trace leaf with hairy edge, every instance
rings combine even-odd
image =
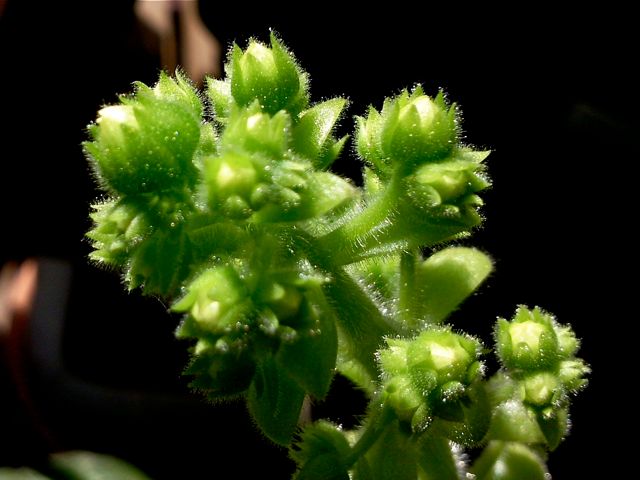
[[[268,358],[258,365],[254,379],[249,389],[247,399],[248,409],[259,427],[268,438],[279,445],[288,446],[295,431],[304,397],[304,390],[279,367],[273,358]]]
[[[493,265],[490,258],[485,254],[476,249],[463,247],[451,247],[440,251],[431,256],[416,268],[416,285],[419,290],[415,300],[416,310],[419,314],[420,318],[429,323],[440,323],[453,311],[483,282],[493,269]]]
[[[295,150],[313,161],[316,168],[322,169],[327,167],[331,164],[323,162],[326,158],[325,152],[333,147],[334,144],[340,142],[345,143],[341,140],[337,142],[330,137],[334,127],[347,103],[347,100],[343,98],[335,98],[316,105],[302,113],[298,123],[294,131],[293,140]],[[331,162],[334,158],[328,158]]]
[[[474,464],[471,470],[478,480],[545,480],[549,478],[545,464],[536,453],[524,444],[512,442],[491,441]]]
[[[426,479],[431,480],[461,480],[463,472],[459,470],[460,461],[452,446],[448,440],[444,438],[436,438],[425,435],[418,443],[418,455],[417,457],[419,466],[426,475]]]
[[[318,316],[317,327],[300,334],[300,338],[291,343],[283,343],[277,355],[278,364],[285,371],[307,392],[319,399],[324,398],[328,392],[335,370],[338,340],[334,317],[328,313],[320,312]]]

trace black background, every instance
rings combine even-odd
[[[342,94],[352,101],[341,130],[349,133],[351,116],[363,113],[369,104],[379,107],[384,97],[421,82],[430,95],[442,87],[462,108],[467,143],[494,150],[487,163],[495,186],[484,195],[486,223],[466,244],[478,246],[493,256],[497,270],[485,286],[453,317],[458,325],[488,340],[495,316],[510,317],[517,304],[538,305],[555,313],[561,322],[571,322],[583,342],[582,355],[593,366],[592,383],[573,404],[573,432],[551,457],[550,469],[556,479],[580,478],[607,461],[612,479],[631,467],[618,437],[632,420],[623,380],[633,343],[621,333],[634,320],[627,285],[634,285],[634,214],[630,212],[633,171],[638,158],[637,48],[631,14],[609,3],[605,10],[575,9],[564,13],[548,6],[469,10],[459,4],[404,6],[399,1],[349,14],[334,6],[311,4],[294,9],[272,4],[258,8],[240,3],[222,8],[201,4],[203,18],[224,46],[235,40],[243,46],[251,35],[267,41],[269,28],[275,28],[311,76],[311,98],[318,100]],[[171,338],[175,323],[158,301],[124,293],[115,273],[98,271],[86,264],[89,205],[98,195],[79,145],[86,137],[86,127],[101,106],[116,101],[116,94],[129,92],[133,81],[155,82],[159,66],[157,55],[145,48],[129,2],[48,2],[9,1],[0,22],[0,135],[1,261],[18,260],[34,256],[68,260],[74,269],[65,342],[67,366],[77,377],[116,388],[184,394],[186,382],[179,378],[185,347]],[[116,454],[137,464],[156,478],[188,478],[208,471],[202,478],[230,478],[229,467],[243,474],[272,472],[274,478],[284,478],[291,467],[282,452],[257,436],[240,405],[220,406],[215,414],[193,422],[188,414],[147,411],[127,417],[94,418],[91,411],[61,413],[65,405],[48,402],[46,389],[39,397],[60,447],[88,449]],[[32,463],[43,448],[16,414],[6,409],[0,413],[2,437],[8,444],[0,449],[0,464]],[[324,409],[330,416],[341,409],[358,412],[359,399],[338,383],[338,392]],[[352,154],[340,158],[335,169],[354,176],[359,173]]]

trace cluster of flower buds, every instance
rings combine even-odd
[[[135,195],[178,190],[195,184],[197,173],[192,159],[199,143],[202,106],[196,92],[180,75],[174,80],[163,74],[156,86],[152,88],[140,83],[134,96],[121,98],[121,104],[102,108],[98,113],[97,123],[88,128],[94,141],[85,143],[85,148],[92,158],[96,176],[106,190],[118,195]]]
[[[482,348],[480,342],[472,337],[455,333],[446,328],[435,327],[422,332],[413,339],[387,339],[388,347],[379,351],[379,363],[383,374],[384,400],[395,412],[399,420],[410,425],[413,431],[420,432],[429,426],[434,417],[458,418],[462,413],[460,403],[464,398],[470,385],[482,376],[483,367],[478,359]]]
[[[338,156],[347,137],[337,140],[331,134],[346,104],[345,99],[333,99],[304,110],[308,103],[306,76],[280,42],[272,35],[270,47],[253,40],[244,52],[236,46],[228,66],[228,78],[224,81],[212,80],[208,89],[222,135],[218,138],[214,126],[203,117],[204,108],[197,92],[179,73],[174,80],[163,73],[154,88],[138,83],[135,95],[120,98],[120,104],[105,107],[99,111],[97,122],[88,128],[93,139],[84,145],[98,180],[110,197],[95,206],[94,227],[88,234],[95,249],[92,259],[124,269],[124,276],[130,288],[142,286],[145,293],[174,297],[181,284],[202,268],[198,263],[216,253],[193,244],[193,230],[206,223],[243,220],[251,223],[288,222],[322,216],[356,196],[357,191],[347,180],[322,170]]]
[[[128,261],[131,253],[139,242],[148,236],[151,226],[146,217],[145,211],[140,209],[135,206],[123,201],[112,200],[94,205],[94,212],[90,215],[96,226],[87,235],[93,242],[94,251],[90,254],[92,259],[107,264],[118,267],[124,267]]]
[[[500,392],[496,397],[498,402],[489,436],[494,439],[535,444],[543,443],[553,450],[567,433],[569,395],[577,393],[587,384],[585,377],[591,370],[583,360],[575,356],[579,348],[579,342],[570,327],[558,324],[554,317],[537,307],[532,310],[521,306],[517,310],[512,320],[498,319],[495,331],[498,356],[503,366],[504,374],[495,379],[493,389]],[[518,417],[518,429],[513,428],[514,416]]]
[[[204,158],[204,173],[206,200],[211,210],[231,219],[245,219],[254,222],[294,221],[321,216],[355,196],[355,189],[350,183],[333,174],[315,169],[312,163],[323,155],[322,149],[330,151],[335,143],[330,137],[330,132],[339,115],[332,111],[327,130],[320,135],[311,136],[294,121],[289,113],[283,110],[272,116],[262,111],[260,105],[256,101],[243,109],[234,106],[223,134],[220,139],[219,154]],[[313,140],[318,147],[315,158],[309,158],[296,150],[294,140],[304,135]],[[304,119],[321,109],[317,107],[305,113]],[[332,145],[323,146],[326,142]]]
[[[520,306],[511,322],[499,318],[496,328],[497,351],[500,359],[509,375],[523,382],[525,400],[528,404],[545,409],[558,405],[566,394],[576,392],[586,385],[585,375],[590,371],[585,362],[575,356],[579,347],[579,342],[570,326],[561,325],[557,323],[554,317],[537,307],[532,310]]]
[[[479,192],[490,186],[482,164],[488,153],[475,151],[461,143],[456,106],[449,106],[442,93],[431,99],[419,87],[385,101],[381,112],[371,108],[366,117],[357,118],[356,151],[367,163],[364,190],[327,170],[344,148],[348,136],[335,137],[335,127],[348,102],[341,97],[310,105],[307,76],[281,42],[272,34],[268,45],[251,39],[246,49],[235,46],[230,52],[224,80],[209,79],[205,99],[179,74],[173,79],[163,73],[155,87],[138,84],[134,95],[120,98],[120,104],[104,107],[89,130],[92,139],[83,145],[106,197],[93,208],[93,260],[122,269],[128,286],[172,301],[172,310],[184,315],[176,336],[193,340],[192,360],[187,372],[194,376],[193,385],[214,400],[243,394],[254,419],[268,437],[282,445],[290,444],[306,394],[319,399],[326,395],[337,367],[380,401],[381,429],[372,423],[373,438],[362,437],[354,447],[336,426],[321,424],[307,431],[297,459],[304,473],[322,470],[327,478],[345,478],[359,447],[379,469],[395,468],[406,450],[448,452],[449,472],[458,472],[449,442],[476,446],[483,438],[490,443],[479,472],[493,472],[498,464],[537,465],[528,445],[544,443],[554,449],[566,431],[568,396],[583,387],[588,366],[575,356],[579,344],[572,331],[538,309],[519,308],[513,321],[500,320],[495,332],[503,371],[488,383],[482,382],[481,342],[439,325],[491,272],[491,260],[479,251],[461,247],[447,248],[423,260],[419,249],[462,235],[481,222]],[[438,476],[442,466],[409,461],[429,478]],[[363,470],[356,477],[374,478]],[[387,443],[396,445],[388,456]]]
[[[482,221],[477,209],[483,204],[477,193],[490,185],[482,163],[489,153],[474,151],[460,143],[456,109],[455,105],[448,106],[441,91],[434,99],[425,95],[421,87],[417,87],[410,93],[404,91],[396,97],[386,100],[380,113],[371,106],[367,116],[357,118],[356,146],[359,154],[369,165],[371,169],[367,175],[367,190],[378,190],[382,182],[389,184],[395,181],[398,186],[398,219],[413,225],[416,230],[431,230],[448,227],[453,234],[477,225]]]
[[[270,356],[277,354],[283,345],[294,345],[301,339],[309,340],[329,333],[322,329],[320,306],[313,302],[307,292],[320,286],[324,281],[322,277],[311,271],[309,266],[291,265],[286,269],[280,264],[275,271],[268,268],[261,269],[244,261],[236,259],[208,268],[188,284],[182,297],[173,305],[172,310],[186,315],[177,333],[179,337],[197,339],[194,349],[194,364],[190,369],[199,375],[195,385],[213,397],[222,397],[244,392],[253,378],[256,365],[265,355]],[[307,275],[301,275],[302,270],[307,270]],[[196,372],[201,365],[207,367]]]
[[[95,250],[91,256],[96,261],[124,269],[124,276],[130,288],[144,285],[145,293],[169,296],[177,292],[181,283],[190,273],[183,260],[189,248],[183,225],[186,219],[195,209],[193,197],[198,181],[197,159],[210,150],[211,130],[201,125],[202,104],[194,88],[179,73],[174,80],[163,73],[154,88],[139,83],[134,96],[122,97],[119,105],[105,107],[99,111],[96,123],[88,127],[93,140],[83,145],[91,160],[97,179],[111,197],[94,206],[92,217],[95,226],[87,235],[92,241]]]
[[[409,171],[420,165],[445,160],[452,152],[458,143],[458,130],[455,106],[447,107],[442,91],[434,100],[423,93],[422,87],[417,86],[410,95],[405,89],[398,97],[385,100],[381,113],[370,107],[367,117],[358,117],[357,146],[359,154],[371,165],[379,176],[388,177],[395,170],[399,168]]]

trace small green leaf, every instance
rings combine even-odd
[[[268,358],[259,364],[253,381],[249,389],[247,400],[248,408],[257,425],[268,438],[279,445],[288,446],[291,442],[298,420],[304,397],[304,390],[279,367],[273,358]]]
[[[350,451],[350,447],[342,430],[329,422],[321,420],[305,427],[300,438],[290,450],[290,456],[301,468],[294,478],[298,480],[303,479],[333,479],[340,480],[349,478],[344,462]]]
[[[463,247],[449,247],[438,252],[416,267],[416,284],[418,291],[416,302],[416,308],[421,318],[429,323],[440,323],[468,297],[483,282],[493,269],[491,259],[485,254],[476,249]]]
[[[320,312],[317,316],[317,326],[307,331],[300,332],[299,337],[295,342],[282,344],[277,355],[278,364],[308,393],[319,399],[324,398],[328,392],[335,370],[338,341],[335,320],[329,313]],[[305,308],[314,308],[312,305]]]
[[[417,444],[417,456],[418,464],[425,474],[427,479],[440,480],[459,480],[463,478],[464,472],[459,471],[460,460],[459,456],[454,450],[452,445],[447,439],[441,438],[435,438],[428,435],[423,435]]]
[[[414,444],[409,437],[402,432],[397,421],[394,421],[386,430],[381,437],[373,446],[366,455],[372,474],[372,480],[415,480],[417,475],[416,457],[416,453]]]
[[[343,98],[335,98],[316,105],[302,113],[293,134],[293,144],[296,151],[313,161],[315,166],[320,169],[326,168],[329,164],[321,164],[325,158],[324,154],[327,149],[332,147],[334,143],[331,138],[331,134],[335,125],[348,101]]]
[[[395,333],[392,325],[381,313],[378,307],[373,301],[351,277],[345,271],[336,271],[333,281],[323,286],[329,304],[335,313],[338,321],[339,348],[338,357],[338,370],[353,381],[366,392],[373,392],[376,387],[376,381],[379,375],[375,360],[375,352],[383,345],[385,336]]]
[[[190,273],[190,244],[181,224],[171,229],[159,231],[144,241],[140,245],[132,254],[129,268],[125,275],[125,279],[128,283],[129,289],[142,287],[144,294],[151,295],[156,294],[165,297],[169,297],[175,295],[181,285],[186,279]]]
[[[216,120],[220,122],[226,122],[227,117],[228,117],[233,100],[231,96],[231,86],[229,81],[225,81],[208,78],[207,81],[207,93],[211,102]]]
[[[341,464],[340,460],[335,454],[327,453],[313,458],[298,471],[294,476],[294,480],[349,480],[349,475],[347,469]]]
[[[255,373],[255,362],[247,351],[233,349],[226,353],[218,352],[213,349],[208,349],[192,356],[191,362],[183,374],[195,377],[190,383],[190,387],[205,394],[209,400],[215,401],[235,398],[244,394],[250,386]],[[198,345],[205,343],[202,339]]]
[[[495,408],[487,437],[491,439],[510,441],[532,444],[540,444],[545,443],[545,438],[537,422],[535,414],[521,402],[514,400],[508,400]]]
[[[531,449],[520,443],[511,442],[491,441],[474,464],[471,470],[478,480],[545,480],[549,478],[546,466],[541,458]]]
[[[54,470],[68,480],[149,480],[149,477],[135,467],[120,459],[107,455],[83,451],[72,451],[52,455],[51,460],[51,464]]]
[[[358,192],[356,188],[349,181],[329,172],[314,172],[310,177],[306,198],[307,202],[305,216],[312,217],[317,217],[329,212],[334,209],[343,205],[347,205],[350,200],[357,198]]]
[[[350,137],[349,135],[344,135],[343,137],[336,141],[329,140],[326,147],[321,155],[317,164],[317,168],[328,168],[338,157],[342,151],[347,141]]]
[[[542,413],[538,412],[537,417],[540,428],[546,438],[548,447],[552,451],[556,449],[565,437],[569,429],[569,414],[567,408],[560,408],[551,415],[547,417]]]

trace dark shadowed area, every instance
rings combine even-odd
[[[352,101],[340,131],[350,133],[352,115],[363,114],[370,103],[379,108],[384,97],[421,82],[432,96],[441,88],[462,107],[467,142],[494,150],[487,163],[495,186],[485,195],[485,226],[462,244],[478,246],[495,258],[496,271],[485,286],[454,315],[456,325],[489,341],[495,316],[511,317],[517,304],[537,305],[556,314],[560,322],[570,322],[583,342],[582,355],[592,366],[591,384],[572,405],[573,433],[550,458],[549,466],[555,480],[582,478],[592,473],[593,465],[612,456],[618,427],[627,422],[611,412],[627,408],[609,397],[626,355],[618,329],[627,319],[620,267],[633,271],[627,230],[635,221],[628,211],[631,167],[639,159],[636,39],[630,14],[614,10],[559,13],[548,10],[470,11],[455,5],[439,9],[426,2],[412,8],[393,1],[386,9],[371,8],[361,17],[319,4],[305,7],[297,17],[274,4],[257,8],[238,2],[219,10],[212,5],[201,5],[202,19],[225,47],[235,40],[243,47],[250,36],[267,41],[270,27],[277,31],[311,76],[311,96],[316,101],[343,94]],[[38,306],[45,328],[30,339],[49,349],[57,334],[47,329],[46,313],[61,309],[60,350],[34,356],[33,375],[25,380],[32,402],[27,408],[8,385],[10,375],[0,370],[0,465],[38,464],[48,450],[77,448],[114,454],[132,462],[156,478],[228,478],[227,468],[238,468],[234,478],[248,478],[268,471],[271,478],[287,478],[293,467],[283,450],[260,438],[241,403],[211,407],[190,393],[180,373],[186,361],[186,345],[172,338],[177,321],[158,300],[125,293],[116,273],[97,270],[85,260],[91,248],[83,236],[89,227],[89,205],[99,196],[80,146],[98,109],[131,89],[132,81],[155,82],[160,66],[157,52],[143,45],[144,36],[128,2],[35,2],[8,0],[0,19],[0,192],[2,211],[0,263],[34,257],[49,259],[45,271],[50,295]],[[349,415],[361,413],[362,399],[343,381],[336,381],[335,393],[315,411],[348,425]],[[335,170],[358,179],[359,167],[350,147],[335,164]],[[58,358],[60,369],[36,363]],[[627,457],[611,467],[625,472]]]

